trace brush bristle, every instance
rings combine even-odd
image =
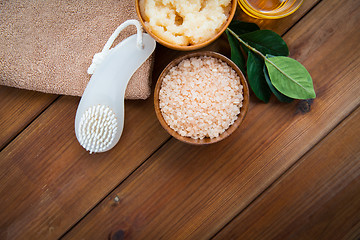
[[[79,126],[79,142],[85,149],[91,153],[95,152],[102,152],[106,150],[113,141],[117,130],[117,121],[114,112],[108,107],[104,105],[96,105],[98,106],[93,106],[87,109],[81,118]]]

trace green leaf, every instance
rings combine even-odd
[[[239,37],[246,42],[251,46],[255,48],[259,51],[265,55],[268,54],[279,56],[287,56],[289,55],[289,51],[287,46],[285,42],[279,35],[274,32],[270,30],[259,30],[257,31],[256,31],[240,35]]]
[[[293,99],[286,96],[281,93],[275,88],[271,82],[266,66],[264,65],[263,71],[264,73],[265,79],[271,91],[272,92],[273,92],[276,97],[280,102],[284,102],[289,103],[293,101]]]
[[[240,44],[238,40],[227,30],[226,31],[231,51],[231,59],[240,69],[244,74],[246,71],[246,65],[244,56],[240,48]]]
[[[266,103],[269,102],[271,92],[267,84],[263,73],[264,63],[263,59],[262,59],[250,51],[248,51],[247,68],[247,73],[250,86],[253,91],[258,98]]]
[[[316,96],[313,86],[312,78],[304,66],[297,61],[291,58],[287,57],[280,56],[276,57],[271,57],[267,56],[265,63],[268,70],[271,81],[275,88],[283,94],[291,98],[298,99],[304,99],[315,98]]]
[[[233,20],[228,27],[232,30],[238,35],[239,35],[255,31],[260,30],[260,28],[254,23],[243,22],[238,20]]]

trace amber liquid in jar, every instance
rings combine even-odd
[[[248,4],[255,10],[262,11],[260,12],[264,11],[269,12],[267,11],[272,11],[276,10],[280,8],[286,4],[287,0],[251,0],[247,0]]]
[[[299,8],[303,1],[304,0],[238,0],[240,6],[244,12],[251,16],[256,18],[273,19],[284,17],[289,15],[295,11]]]

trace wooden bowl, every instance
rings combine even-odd
[[[218,53],[209,51],[202,51],[188,54],[175,59],[167,65],[160,75],[156,84],[154,94],[154,102],[155,112],[158,119],[163,128],[171,135],[175,138],[183,142],[191,144],[200,145],[215,143],[224,139],[227,137],[237,129],[243,120],[247,112],[249,104],[249,90],[248,85],[244,76],[240,69],[231,60],[224,56]],[[201,56],[208,56],[220,59],[234,69],[240,78],[241,83],[243,87],[243,105],[240,110],[237,120],[222,134],[215,138],[194,139],[189,137],[185,137],[180,135],[167,124],[162,115],[159,105],[159,94],[163,79],[168,73],[171,68],[179,64],[182,60],[187,59],[193,57],[199,57]]]
[[[155,34],[151,31],[151,29],[146,26],[143,18],[140,11],[139,0],[135,0],[136,10],[139,19],[142,25],[148,34],[152,36],[156,41],[162,45],[171,49],[182,51],[189,51],[199,49],[204,47],[208,45],[217,39],[226,29],[234,17],[237,5],[237,0],[232,0],[231,5],[232,3],[231,8],[229,16],[226,22],[224,23],[219,32],[210,39],[204,42],[198,44],[185,46],[182,46],[167,42],[160,38]]]

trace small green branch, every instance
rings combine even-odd
[[[256,49],[252,47],[247,43],[240,38],[236,33],[229,28],[226,29],[240,42],[246,46],[246,47],[262,57],[265,61],[266,60],[266,56],[261,53],[261,52]]]
[[[308,92],[305,88],[296,81],[290,76],[280,69],[279,67],[266,57],[266,56],[256,49],[252,47],[238,36],[236,33],[229,28],[226,29],[235,37],[235,38],[249,49],[255,53],[263,58],[264,60],[265,61],[269,63],[273,66],[280,72],[289,79],[302,88],[306,91]]]
[[[246,47],[260,56],[265,60],[263,61],[267,61],[268,62],[281,72],[285,75],[287,75],[280,70],[282,69],[280,69],[272,62],[267,59],[269,58],[266,58],[266,56],[256,49],[252,47],[238,36],[236,33],[229,28],[226,29],[240,42],[246,46]]]

